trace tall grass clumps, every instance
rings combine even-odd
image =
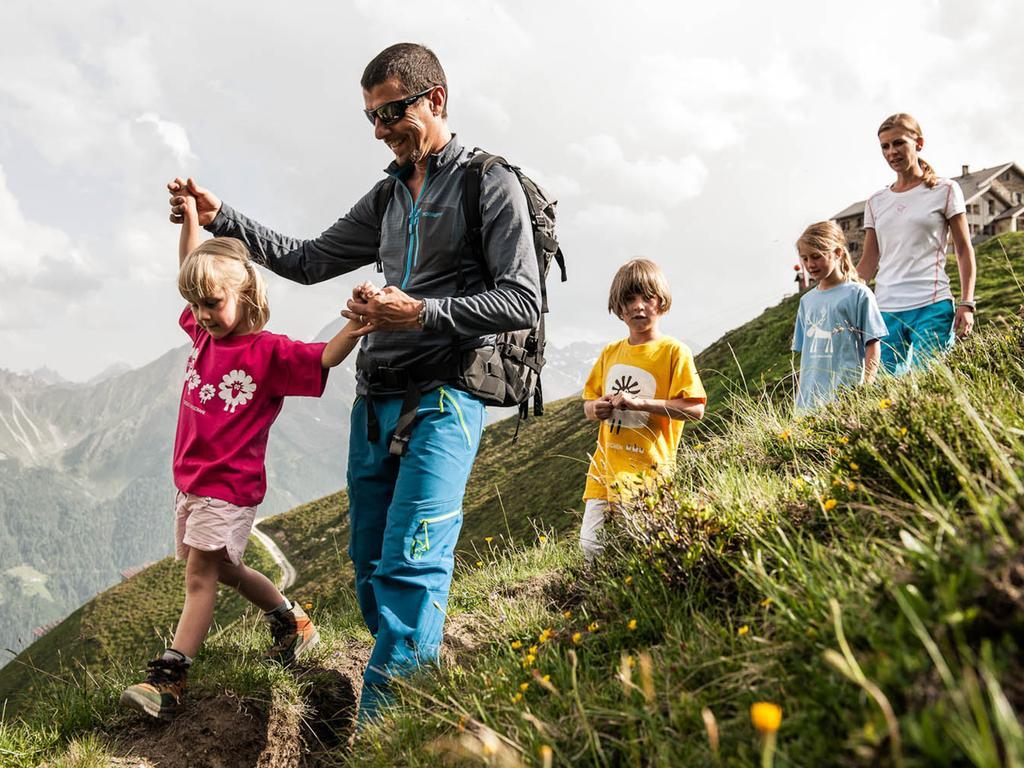
[[[1024,549],[1024,471],[1024,372],[1021,325],[1011,322],[975,337],[927,371],[857,390],[810,417],[795,418],[772,397],[738,399],[726,428],[682,449],[677,476],[624,507],[610,525],[610,551],[595,569],[583,571],[569,544],[558,545],[572,561],[557,590],[506,606],[472,657],[410,686],[393,721],[363,736],[359,764],[436,765],[440,755],[453,764],[586,765],[1018,765],[1024,758],[1020,713],[1024,710]],[[502,554],[501,578],[514,582],[526,552]]]

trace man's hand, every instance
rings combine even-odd
[[[359,293],[363,286],[358,286],[354,292],[353,298],[347,302],[347,308],[340,313],[347,318],[358,321],[363,326],[356,332],[360,337],[376,330],[419,329],[419,315],[423,304],[422,300],[412,298],[395,286],[387,286],[374,294],[366,297],[365,292]]]
[[[193,196],[195,200],[199,226],[205,226],[212,222],[221,206],[221,200],[210,191],[198,186],[192,178],[185,180],[178,177],[167,184],[167,189],[171,194],[170,201],[170,222],[178,224],[184,223],[186,196]]]
[[[954,323],[954,331],[957,338],[962,339],[968,336],[972,331],[974,323],[974,310],[967,306],[962,305],[957,308]]]

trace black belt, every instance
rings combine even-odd
[[[405,454],[411,435],[421,396],[421,386],[436,381],[450,382],[457,379],[458,371],[451,358],[440,362],[424,363],[407,367],[396,367],[387,365],[371,358],[360,351],[357,360],[357,369],[364,375],[367,388],[367,436],[370,443],[380,439],[380,426],[373,403],[374,397],[403,395],[403,403],[389,447],[389,454],[401,457]]]

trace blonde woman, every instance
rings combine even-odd
[[[801,297],[794,333],[793,350],[800,353],[800,370],[796,398],[796,411],[806,411],[835,398],[842,387],[871,383],[879,363],[879,339],[886,335],[887,329],[871,290],[863,283],[854,266],[842,230],[834,221],[810,224],[796,243],[801,262],[808,275],[818,285]]]
[[[265,454],[269,431],[287,396],[322,396],[329,368],[337,365],[354,349],[361,324],[352,320],[327,343],[303,343],[263,330],[269,316],[265,285],[244,244],[235,238],[216,238],[200,243],[194,197],[188,196],[179,249],[179,291],[188,304],[178,321],[194,345],[185,370],[173,456],[173,474],[176,487],[175,532],[177,559],[186,559],[186,592],[184,605],[171,646],[148,665],[147,679],[124,690],[120,703],[152,718],[173,719],[184,693],[189,668],[211,625],[218,583],[230,586],[265,612],[274,642],[266,656],[286,665],[317,643],[318,632],[300,606],[290,603],[266,576],[241,562],[259,505],[266,492]],[[371,296],[377,290],[366,283],[358,289]]]
[[[877,130],[882,154],[896,175],[895,181],[867,199],[864,216],[865,240],[858,271],[865,282],[875,278],[875,294],[889,333],[882,341],[881,359],[884,369],[899,375],[950,348],[956,337],[963,338],[971,332],[974,322],[975,256],[968,229],[963,193],[956,181],[940,178],[920,154],[925,140],[919,123],[908,114],[900,113],[888,117]],[[961,296],[956,308],[945,268],[947,248],[951,236],[959,268]]]

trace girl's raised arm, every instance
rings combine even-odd
[[[179,239],[179,267],[185,259],[202,241],[195,197],[185,193],[184,214]]]

